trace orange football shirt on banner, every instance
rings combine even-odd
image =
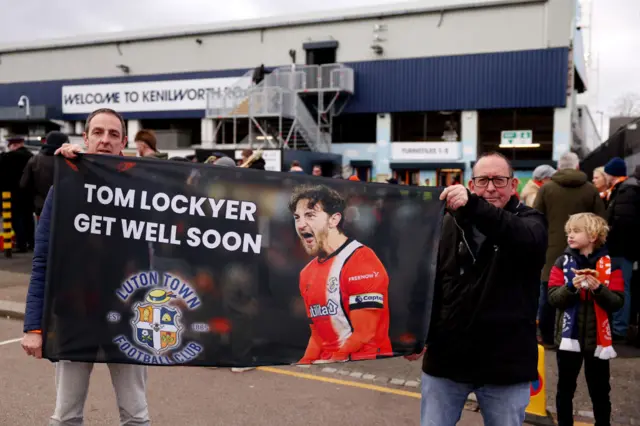
[[[381,311],[375,335],[370,341],[365,343],[358,351],[350,354],[351,360],[374,359],[378,356],[391,356],[393,353],[389,337],[389,317],[388,294],[389,277],[382,263],[371,249],[352,239],[323,261],[315,257],[300,273],[300,291],[305,303],[307,315],[312,321],[312,329],[321,341],[322,349],[319,360],[329,360],[352,335],[353,329],[351,315],[353,311],[361,309],[372,309]]]

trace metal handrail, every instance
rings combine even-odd
[[[232,85],[224,90],[224,93],[219,91],[207,90],[206,101],[206,116],[211,118],[224,116],[229,114],[233,111],[245,101],[252,84],[253,74],[254,70],[249,70]]]
[[[278,81],[278,76],[294,73],[298,75],[293,86],[286,87],[295,91],[316,91],[320,90],[327,91],[346,91],[353,94],[354,86],[354,70],[342,64],[325,64],[323,65],[300,65],[276,68],[270,75],[269,84],[273,84],[274,81]]]
[[[309,111],[297,94],[292,93],[293,97],[294,109],[295,117],[299,125],[298,130],[301,134],[311,149],[317,151],[326,151],[323,146],[322,142],[319,138],[320,134],[319,127]]]
[[[311,149],[324,152],[329,150],[329,143],[321,132],[318,124],[298,94],[302,92],[343,91],[354,93],[354,70],[342,64],[326,64],[322,65],[297,65],[278,68],[265,75],[263,80],[257,85],[253,84],[253,70],[248,71],[223,93],[207,91],[206,117],[217,118],[238,116],[257,117],[279,116],[294,120],[295,127]]]

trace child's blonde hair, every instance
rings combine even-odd
[[[599,247],[605,244],[609,229],[607,222],[601,217],[592,213],[580,213],[571,215],[565,225],[565,231],[568,235],[570,229],[573,228],[583,229],[591,236],[597,238],[594,244],[595,247]]]

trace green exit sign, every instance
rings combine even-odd
[[[525,145],[533,143],[533,132],[530,130],[511,130],[507,131],[501,131],[501,145]]]

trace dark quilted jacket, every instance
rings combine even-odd
[[[53,196],[53,186],[49,192],[45,201],[36,232],[34,254],[32,264],[32,271],[27,295],[25,316],[24,323],[24,332],[35,330],[40,330],[43,316],[47,262],[49,250],[49,241]]]
[[[566,235],[564,227],[570,215],[585,212],[595,213],[605,219],[605,206],[594,186],[588,180],[586,174],[578,170],[561,169],[552,176],[551,180],[541,187],[535,200],[534,207],[545,215],[548,223],[548,245],[545,265],[542,271],[541,280],[547,283],[552,266],[558,257],[562,255],[566,246]]]
[[[616,186],[612,192],[611,198],[608,204],[607,212],[607,216],[610,228],[608,239],[608,245],[611,256],[616,257],[623,257],[629,260],[640,260],[640,244],[637,243],[640,236],[640,195],[640,166],[638,166],[635,171],[634,175],[624,182]]]

